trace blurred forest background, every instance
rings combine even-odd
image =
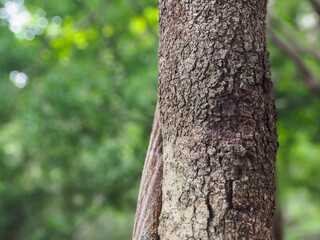
[[[123,240],[131,238],[137,197],[157,96],[157,23],[158,13],[156,0],[53,0],[1,0],[0,7],[0,240]],[[278,130],[280,146],[277,161],[277,202],[282,215],[285,240],[320,239],[320,39],[320,2],[316,0],[274,0],[269,2],[268,39],[275,99],[278,110]]]

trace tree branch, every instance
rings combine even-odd
[[[316,0],[309,0],[309,1],[314,8],[316,12],[320,15],[320,3]]]
[[[303,75],[303,80],[306,85],[313,91],[319,95],[320,95],[320,84],[318,80],[314,78],[312,74],[301,59],[299,55],[284,42],[281,38],[277,36],[275,32],[274,32],[269,28],[268,27],[268,32],[270,37],[272,41],[286,53],[294,61],[296,65]]]
[[[288,24],[269,13],[268,16],[270,20],[270,21],[275,22],[275,23],[282,31],[285,35],[286,39],[290,39],[290,41],[295,49],[296,49],[302,54],[307,54],[313,56],[316,60],[320,62],[320,53],[316,51],[315,47],[314,46],[308,47],[301,43],[297,38],[291,26],[288,25]]]

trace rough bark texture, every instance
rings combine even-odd
[[[161,191],[162,169],[162,138],[160,129],[159,110],[158,104],[157,105],[152,128],[147,155],[145,161],[140,187],[136,213],[134,229],[133,236],[133,240],[155,240],[159,239],[158,234],[158,223],[161,207]]]
[[[272,239],[272,223],[275,207],[274,195],[275,189],[274,169],[277,148],[276,113],[274,102],[271,95],[272,87],[269,68],[269,61],[265,38],[266,27],[265,23],[267,0],[250,1],[246,0],[159,0],[159,35],[160,39],[159,56],[159,82],[160,116],[163,140],[162,206],[158,231],[160,239],[219,239],[223,240],[240,239]]]

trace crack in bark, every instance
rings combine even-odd
[[[227,180],[226,183],[226,192],[227,196],[228,208],[231,208],[232,210],[233,206],[232,199],[233,197],[232,180]]]
[[[210,240],[210,235],[211,235],[210,233],[211,223],[213,219],[213,209],[210,203],[210,193],[207,193],[206,200],[207,209],[209,213],[209,216],[207,220],[207,226],[206,230],[207,232],[207,236]]]

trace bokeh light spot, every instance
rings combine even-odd
[[[38,20],[38,26],[42,28],[45,28],[48,24],[48,20],[44,17],[40,17]]]
[[[29,40],[30,41],[34,39],[35,35],[35,33],[31,30],[27,30],[24,34],[25,39]]]
[[[10,78],[12,82],[16,85],[16,87],[20,88],[24,88],[26,86],[28,79],[27,75],[25,73],[16,71],[12,71],[10,74]]]
[[[52,19],[52,23],[57,26],[61,26],[62,22],[62,18],[59,16],[54,16]]]

